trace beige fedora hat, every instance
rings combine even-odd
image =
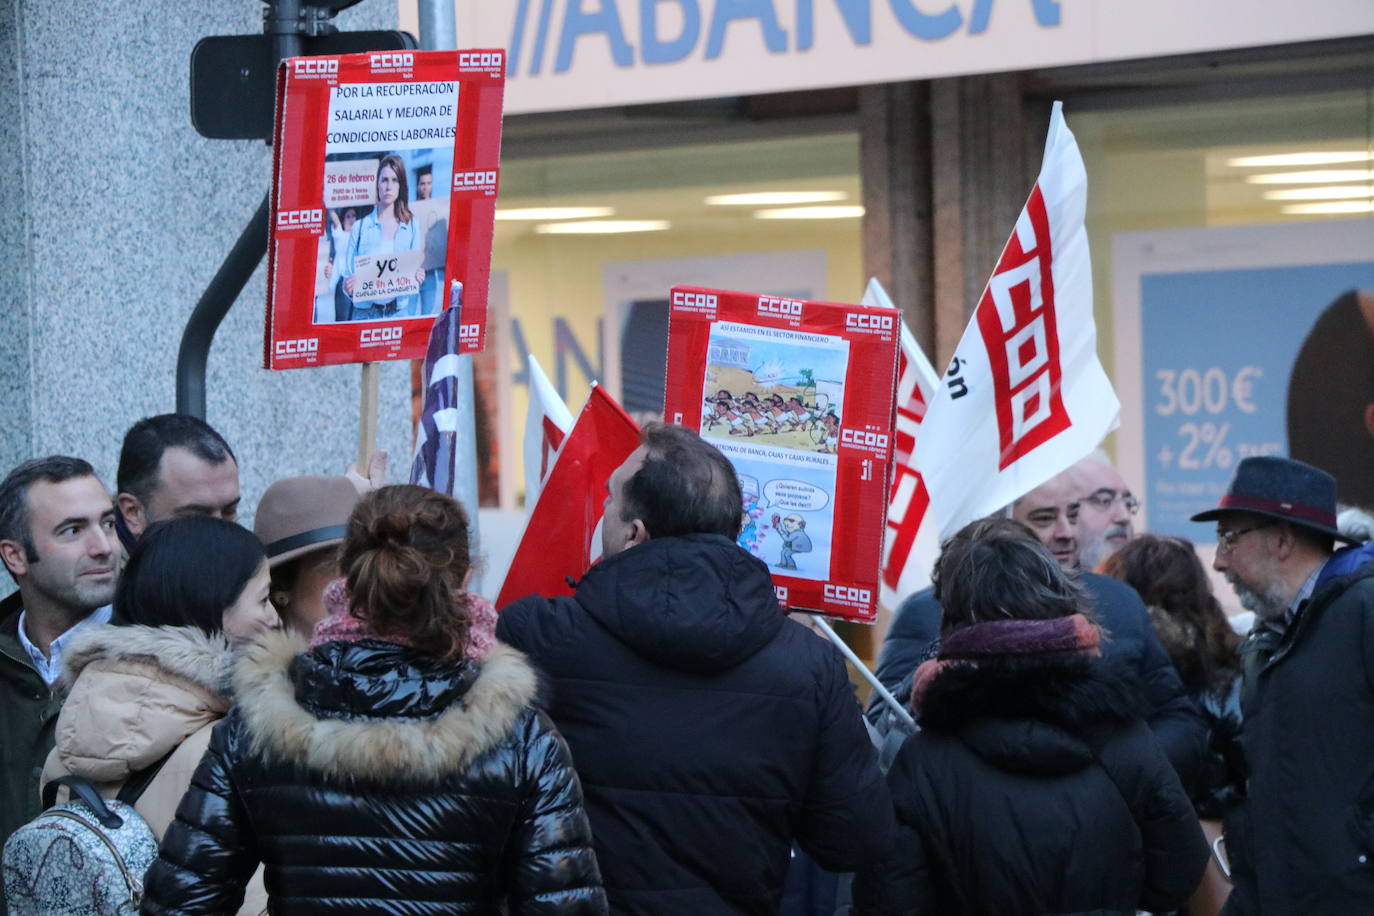
[[[343,540],[347,520],[360,495],[350,478],[339,476],[303,476],[277,480],[265,491],[258,505],[254,522],[254,532],[263,544],[270,568],[309,552],[336,545]]]

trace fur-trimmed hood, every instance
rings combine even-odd
[[[999,659],[955,665],[940,673],[927,689],[918,722],[925,731],[955,735],[978,755],[1001,769],[1047,776],[1078,770],[1093,760],[1087,737],[1116,727],[1145,713],[1133,682],[1123,668],[1100,658],[1074,657],[1049,660]]]
[[[81,629],[63,653],[63,682],[70,688],[56,727],[56,757],[63,770],[98,783],[120,782],[163,757],[195,731],[224,716],[230,704],[227,687],[234,656],[223,634],[210,635],[193,627],[103,626]]]
[[[233,674],[238,711],[255,752],[268,759],[293,763],[333,778],[346,777],[380,781],[397,779],[433,782],[465,770],[472,761],[501,742],[536,698],[537,678],[523,654],[499,643],[470,677],[459,663],[442,668],[440,691],[430,691],[422,672],[443,667],[409,649],[377,643],[341,652],[332,642],[307,653],[305,639],[288,633],[273,633],[245,653]],[[407,682],[422,706],[438,700],[434,715],[375,715],[366,694],[355,695],[353,715],[344,715],[347,698],[316,696],[326,680],[321,668],[333,668],[337,682],[356,692],[367,674],[350,667],[370,651],[390,654],[394,664],[377,676],[378,686]],[[396,711],[395,690],[378,689],[375,694],[388,698],[382,708]]]

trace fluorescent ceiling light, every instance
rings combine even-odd
[[[1267,191],[1262,194],[1266,200],[1282,200],[1286,201],[1305,200],[1329,200],[1374,198],[1374,185],[1335,185],[1322,187],[1287,189]]]
[[[705,198],[705,204],[716,206],[776,206],[832,202],[846,199],[846,193],[841,191],[774,191],[713,195]]]
[[[1346,170],[1324,170],[1270,173],[1257,174],[1246,176],[1245,182],[1255,184],[1295,184],[1318,183],[1357,182],[1374,181],[1374,170],[1344,169]]]
[[[535,227],[535,232],[541,234],[612,234],[666,230],[671,226],[668,220],[594,220],[589,221],[552,223],[540,224]]]
[[[591,206],[571,207],[541,207],[498,209],[495,215],[496,220],[525,221],[536,221],[578,219],[590,219],[614,215],[614,208],[603,206]]]
[[[1374,213],[1374,200],[1363,201],[1347,200],[1320,203],[1298,204],[1285,205],[1281,209],[1284,214],[1299,215],[1319,215],[1342,214]]]
[[[1330,165],[1374,161],[1374,152],[1352,151],[1318,151],[1294,153],[1250,156],[1231,158],[1226,161],[1226,165],[1232,167],[1281,167]]]
[[[753,215],[755,219],[772,220],[804,220],[857,218],[864,215],[864,207],[859,205],[840,205],[832,206],[796,207],[790,208],[757,210]]]

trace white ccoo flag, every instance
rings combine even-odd
[[[1088,180],[1079,151],[1057,101],[1053,109],[1041,172],[921,425],[915,460],[926,484],[942,540],[969,522],[998,510],[1089,454],[1117,424],[1120,404],[1097,357],[1089,250],[1084,221]]]

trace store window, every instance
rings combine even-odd
[[[1209,533],[1187,517],[1218,501],[1239,460],[1251,454],[1286,454],[1322,466],[1337,476],[1341,501],[1370,508],[1374,502],[1374,274],[1374,89],[1358,89],[1078,113],[1069,119],[1082,148],[1089,177],[1088,226],[1092,247],[1099,344],[1122,400],[1122,425],[1116,441],[1117,458],[1128,478],[1142,485],[1148,529],[1205,541]]]
[[[487,353],[478,359],[478,392],[492,418],[490,456],[499,467],[499,489],[484,495],[484,504],[516,509],[523,499],[522,440],[527,401],[526,355],[533,355],[574,414],[596,379],[640,421],[657,417],[662,409],[669,288],[689,284],[854,302],[863,292],[858,137],[852,132],[627,151],[521,159],[503,162],[493,258],[492,324]]]

